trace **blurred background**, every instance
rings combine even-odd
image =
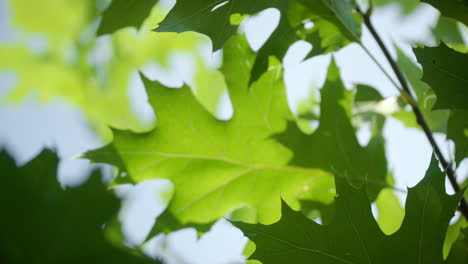
[[[58,180],[63,188],[78,186],[92,168],[99,167],[110,181],[114,168],[101,165],[91,165],[88,161],[77,158],[81,153],[101,146],[112,139],[109,127],[142,132],[154,128],[158,116],[147,103],[147,96],[138,72],[167,86],[176,88],[188,83],[198,98],[218,119],[228,120],[233,112],[222,76],[217,70],[222,64],[222,50],[213,53],[208,37],[191,32],[179,34],[151,32],[174,4],[175,0],[160,0],[140,29],[130,28],[121,29],[113,34],[96,37],[101,12],[109,6],[111,0],[0,0],[0,149],[6,149],[15,159],[17,165],[25,164],[46,147],[55,149],[60,157]],[[200,238],[194,229],[186,229],[152,239],[144,248],[148,255],[162,258],[168,263],[244,263],[243,250],[248,240],[225,220],[220,220],[211,230]],[[411,9],[395,4],[377,7],[372,20],[395,57],[397,45],[413,62],[415,58],[411,48],[415,42],[433,46],[438,42],[431,33],[440,23],[438,11],[423,3]],[[384,128],[387,156],[398,189],[414,186],[423,176],[433,152],[422,132],[404,122],[404,117],[398,118],[389,117]],[[167,205],[167,193],[172,191],[171,182],[164,180],[151,180],[134,186],[127,184],[114,189],[123,202],[119,216],[127,246],[135,246],[143,242],[156,218]],[[291,46],[283,61],[289,106],[295,114],[310,97],[318,98],[332,54],[319,56],[304,60],[312,45],[302,40]],[[396,99],[398,92],[373,62],[358,45],[352,44],[333,54],[340,69],[344,83],[349,90],[356,84],[365,84],[376,88],[387,99],[381,111],[390,115],[398,110]],[[245,34],[253,50],[258,50],[278,24],[279,12],[274,9],[268,9],[243,21],[240,30]],[[363,42],[389,72],[389,67],[367,31],[363,28]],[[442,134],[435,134],[446,156],[453,157],[453,144]],[[364,125],[357,131],[360,144],[366,145],[371,136],[370,125]],[[468,175],[468,163],[466,158],[457,171],[462,183]],[[468,43],[468,30],[461,24],[456,25],[463,42]],[[399,202],[404,205],[405,192],[397,192]],[[312,121],[307,124],[313,129],[317,124]]]

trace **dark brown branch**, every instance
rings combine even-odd
[[[389,63],[397,78],[401,85],[403,90],[400,91],[405,99],[409,102],[416,117],[417,123],[420,125],[424,132],[442,166],[446,171],[447,176],[455,192],[460,191],[460,187],[457,182],[455,172],[450,163],[446,160],[434,138],[434,137],[421,111],[403,74],[398,66],[391,56],[388,49],[387,49],[379,35],[373,26],[370,19],[370,12],[363,13],[359,8],[358,11],[362,16],[365,24]],[[468,221],[468,207],[465,199],[462,198],[459,209]]]

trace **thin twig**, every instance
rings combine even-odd
[[[417,123],[420,125],[424,132],[433,149],[443,168],[446,170],[447,176],[455,192],[460,191],[460,187],[457,182],[455,172],[450,163],[445,158],[442,153],[440,148],[436,142],[427,122],[424,117],[407,82],[401,70],[391,56],[388,49],[387,49],[379,35],[376,31],[370,19],[370,12],[363,13],[358,7],[357,10],[362,16],[365,24],[389,63],[397,78],[401,85],[402,89],[399,89],[403,97],[410,105],[416,117]],[[468,220],[468,207],[465,199],[462,197],[460,204],[460,210],[466,219]]]

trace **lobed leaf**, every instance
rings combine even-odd
[[[352,91],[346,90],[340,78],[339,71],[333,60],[326,80],[321,92],[320,120],[319,126],[312,135],[306,135],[293,123],[289,123],[287,130],[274,136],[294,152],[294,157],[291,163],[298,166],[309,168],[318,168],[332,172],[336,171],[357,183],[362,183],[366,180],[372,183],[369,193],[374,200],[380,189],[386,187],[387,165],[384,148],[385,141],[382,135],[383,121],[376,120],[373,136],[369,143],[366,147],[360,146],[350,120],[353,97]]]
[[[138,134],[127,131],[114,130],[114,141],[106,147],[88,152],[84,156],[94,162],[103,162],[116,165],[123,171],[127,172],[132,181],[139,182],[154,178],[168,178],[174,183],[175,189],[174,197],[167,210],[183,224],[191,222],[200,224],[212,222],[237,208],[248,206],[256,208],[258,222],[271,223],[279,218],[280,195],[292,203],[307,185],[312,189],[319,185],[324,185],[333,188],[332,177],[327,173],[318,169],[308,169],[287,165],[292,156],[289,150],[269,137],[285,128],[287,120],[292,118],[287,104],[281,69],[276,62],[272,62],[270,68],[253,87],[248,87],[249,73],[253,64],[254,56],[249,50],[248,44],[241,35],[227,42],[223,68],[230,97],[234,110],[233,118],[228,121],[221,121],[212,116],[196,99],[187,86],[177,89],[167,88],[156,82],[152,82],[143,77],[150,103],[157,114],[157,127],[151,132]],[[319,199],[329,200],[332,193],[327,193]]]
[[[155,30],[159,32],[176,32],[195,31],[209,36],[212,41],[214,51],[222,48],[228,39],[236,33],[239,23],[232,24],[230,20],[233,15],[252,15],[268,8],[276,8],[281,14],[279,24],[268,40],[259,51],[253,68],[250,83],[257,81],[261,74],[267,70],[269,56],[273,55],[280,59],[284,56],[289,46],[297,40],[304,39],[312,41],[318,52],[322,50],[334,50],[342,47],[353,41],[359,41],[360,35],[360,22],[357,16],[353,14],[354,2],[350,0],[315,0],[311,1],[295,0],[262,0],[256,1],[234,0],[223,1],[217,0],[179,0],[166,17]],[[311,21],[316,24],[315,29],[308,32],[304,28],[304,21]]]
[[[5,152],[0,152],[0,168],[2,172],[3,189],[0,193],[0,210],[7,213],[0,218],[0,223],[4,228],[0,234],[0,263],[117,263],[127,264],[160,263],[139,255],[134,250],[120,248],[109,241],[105,231],[102,227],[117,214],[120,206],[120,200],[109,192],[101,181],[99,172],[93,173],[89,181],[80,187],[63,190],[56,179],[57,175],[58,156],[50,150],[45,150],[27,164],[21,167],[17,167],[13,159]]]
[[[446,230],[462,196],[463,190],[454,195],[446,195],[444,184],[445,176],[439,169],[437,161],[434,157],[423,180],[414,187],[410,188],[406,202],[405,217],[399,231],[389,236],[385,235],[380,229],[372,215],[371,207],[364,188],[356,189],[344,178],[335,176],[337,191],[335,217],[329,225],[320,225],[310,220],[300,213],[292,210],[283,202],[282,217],[280,221],[271,225],[249,224],[238,222],[232,223],[242,230],[246,236],[256,244],[256,250],[250,258],[270,264],[279,263],[365,263],[444,263],[442,252]],[[464,260],[450,262],[450,257],[446,263],[465,263]]]
[[[466,0],[423,0],[421,1],[431,5],[439,10],[443,16],[454,18],[468,26],[468,1]]]
[[[445,44],[441,43],[441,45],[437,47],[414,48],[414,51],[419,63],[422,65],[424,73],[422,80],[429,84],[437,95],[437,100],[434,106],[434,109],[468,109],[468,78],[468,65],[467,54],[460,53],[448,48]]]
[[[424,82],[423,72],[418,65],[404,54],[398,47],[397,49],[397,63],[408,81],[417,98],[417,102],[432,131],[445,133],[447,129],[447,122],[449,115],[449,111],[445,109],[435,109],[435,104],[437,104],[437,96],[428,84]],[[394,114],[393,116],[401,120],[406,126],[420,129],[419,123],[418,125],[413,111],[404,111],[404,110]]]
[[[108,8],[103,12],[102,19],[100,23],[97,31],[97,35],[100,36],[106,34],[112,33],[122,28],[129,27],[134,27],[139,28],[150,14],[152,9],[159,0],[113,0]]]

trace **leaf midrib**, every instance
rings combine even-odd
[[[219,161],[253,170],[270,169],[272,170],[283,171],[301,173],[313,175],[330,176],[329,173],[324,172],[323,170],[317,169],[298,167],[289,165],[279,166],[264,164],[257,164],[247,163],[231,159],[224,156],[220,157],[209,156],[205,155],[183,154],[179,153],[157,152],[144,152],[122,151],[117,151],[115,152],[100,152],[103,154],[114,154],[116,153],[120,155],[134,155],[155,156],[159,156],[167,158],[174,158],[189,159],[198,160]]]

